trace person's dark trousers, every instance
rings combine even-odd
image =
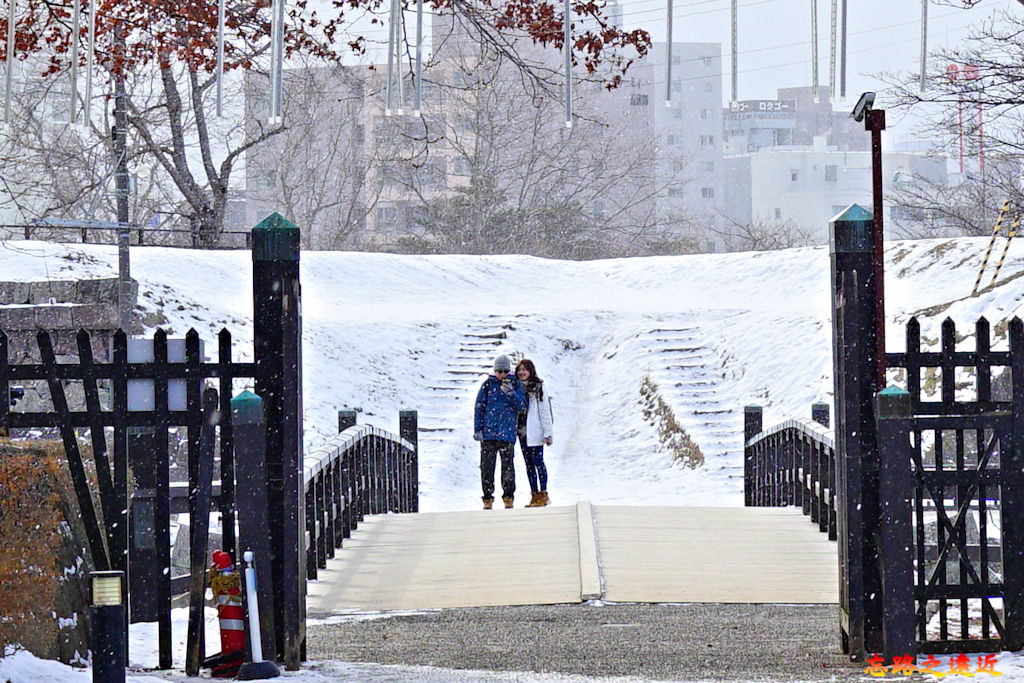
[[[501,464],[501,482],[503,490],[503,498],[513,497],[515,490],[515,477],[513,456],[514,452],[514,442],[509,442],[497,440],[483,440],[481,444],[481,459],[480,463],[483,498],[493,498],[495,485],[494,479],[496,460],[500,456]]]
[[[543,458],[544,450],[544,446],[527,446],[524,438],[520,437],[519,441],[526,465],[526,471],[530,486],[533,493],[540,491],[546,491],[547,487],[547,473]]]

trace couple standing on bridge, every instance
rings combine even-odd
[[[484,509],[492,509],[496,460],[500,456],[504,508],[512,508],[515,490],[514,451],[515,441],[518,436],[523,453],[532,494],[531,501],[525,507],[540,507],[549,504],[547,489],[547,472],[543,459],[544,446],[553,444],[552,429],[553,420],[550,400],[531,360],[524,358],[518,362],[513,376],[509,358],[503,354],[495,358],[492,374],[481,385],[475,404],[474,423],[474,439],[480,442],[480,467]]]

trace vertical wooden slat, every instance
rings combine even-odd
[[[92,351],[90,334],[82,328],[75,336],[79,354],[79,361],[83,371],[83,386],[86,408],[90,425],[90,431],[101,506],[112,568],[123,571],[127,568],[126,548],[118,545],[118,528],[127,522],[119,512],[128,507],[127,501],[117,501],[114,492],[98,390],[95,365]]]
[[[205,573],[209,534],[209,512],[211,505],[216,428],[219,421],[219,398],[216,390],[211,388],[205,391],[202,399],[199,430],[200,440],[197,459],[198,469],[193,494],[199,513],[190,519],[192,528],[192,544],[190,562],[190,593],[186,648],[186,675],[197,676],[205,654],[204,637],[204,615],[206,579]],[[195,353],[198,354],[198,334],[193,339]],[[186,358],[189,358],[189,337],[186,337]],[[189,383],[198,382],[193,378],[189,378]]]
[[[7,417],[10,411],[10,390],[9,383],[10,379],[9,364],[9,358],[8,354],[9,350],[8,337],[4,331],[0,329],[0,435],[7,435]]]
[[[1024,647],[1024,326],[1020,318],[1014,317],[1009,326],[1012,402],[1012,427],[1006,446],[1000,454],[1002,485],[1000,489],[1003,541],[1004,609],[1005,613],[1004,649],[1016,651]]]
[[[956,334],[955,325],[952,319],[947,317],[943,322],[941,328],[941,352],[942,356],[941,365],[941,399],[943,403],[953,403],[955,399],[955,376],[956,372],[955,359]]]
[[[97,570],[110,570],[110,562],[103,540],[103,535],[96,514],[74,428],[71,426],[70,413],[64,389],[57,371],[57,364],[50,333],[40,330],[37,335],[37,341],[46,374],[50,394],[54,409],[60,420],[60,431],[82,518],[94,563]]]
[[[921,339],[920,323],[917,318],[912,317],[906,327],[906,360],[907,390],[911,394],[912,408],[916,413],[920,408],[921,394],[921,372],[920,361]]]
[[[116,530],[117,546],[127,551],[129,543],[130,512],[128,435],[127,420],[127,333],[120,329],[114,332],[112,343],[111,368],[110,367],[113,398],[113,430],[112,434],[113,458],[113,469],[112,476],[115,500],[121,503],[120,515],[121,523]],[[132,561],[127,557],[124,587],[131,587]]]
[[[236,567],[241,558],[237,555],[235,508],[234,432],[232,419],[231,400],[233,392],[232,337],[227,329],[223,327],[218,336],[219,393],[220,399],[220,492],[219,507],[221,518],[223,549],[230,554]]]
[[[975,333],[976,343],[976,371],[977,401],[982,402],[992,401],[991,386],[990,327],[986,318],[982,317],[977,321]],[[983,443],[979,438],[978,445]]]
[[[160,574],[156,578],[157,584],[159,659],[159,669],[172,669],[172,662],[170,536],[169,530],[170,500],[168,433],[170,422],[168,399],[168,355],[166,330],[159,329],[154,333],[152,370],[153,374],[154,406],[156,428],[153,441],[156,470],[157,489],[155,501],[155,539]]]

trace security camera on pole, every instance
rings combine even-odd
[[[860,97],[850,115],[856,122],[864,121],[866,130],[871,132],[872,185],[873,195],[873,249],[875,288],[875,325],[877,349],[876,383],[877,391],[885,387],[885,350],[884,283],[883,212],[883,197],[881,131],[885,129],[885,110],[873,108],[875,97],[875,92],[865,92]]]

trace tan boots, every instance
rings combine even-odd
[[[494,499],[492,497],[482,498],[483,502],[483,509],[487,510],[492,509]]]
[[[542,507],[548,505],[550,502],[546,491],[542,491],[538,492],[532,492],[531,501],[524,507]]]
[[[507,509],[513,508],[513,501],[514,501],[513,497],[503,497],[504,507]]]

